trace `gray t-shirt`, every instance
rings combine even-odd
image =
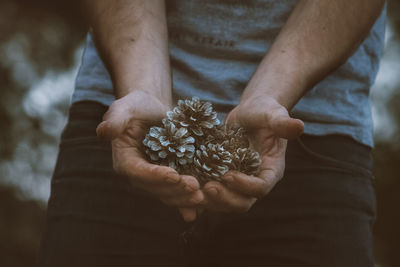
[[[195,96],[213,103],[214,108],[220,113],[221,119],[238,103],[242,92],[254,71],[291,13],[298,0],[279,1],[275,0],[226,0],[222,1],[208,0],[199,1],[191,0],[167,0],[167,14],[169,37],[169,47],[173,77],[173,92],[175,100]],[[369,35],[354,54],[340,67],[308,92],[290,112],[293,117],[301,119],[305,122],[305,133],[315,135],[339,134],[348,135],[368,146],[373,146],[372,129],[372,122],[369,97],[370,88],[375,79],[383,47],[385,22],[385,10],[373,26]],[[73,102],[91,100],[110,105],[114,100],[112,85],[109,75],[98,55],[90,34],[88,34],[81,66],[76,81],[76,89],[73,95]]]

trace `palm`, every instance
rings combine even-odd
[[[227,116],[227,124],[238,124],[245,128],[248,132],[250,143],[255,150],[259,153],[262,161],[260,167],[258,178],[265,180],[271,185],[276,183],[276,177],[281,177],[283,173],[285,165],[284,159],[285,155],[287,141],[279,136],[280,132],[276,131],[273,120],[287,114],[283,107],[281,107],[272,102],[269,107],[260,97],[256,99],[236,108]],[[269,113],[270,117],[264,115]]]
[[[161,102],[155,97],[142,91],[134,91],[128,95],[114,102],[104,116],[104,121],[97,127],[97,132],[100,137],[107,138],[112,140],[112,148],[114,169],[119,173],[127,177],[133,186],[140,188],[151,193],[168,205],[187,208],[191,208],[199,204],[203,199],[203,194],[199,189],[199,185],[196,179],[190,176],[180,175],[173,169],[166,166],[162,166],[149,163],[142,151],[142,140],[150,127],[160,123],[169,107]],[[181,212],[186,219],[190,220],[194,219],[193,210],[181,209]]]
[[[262,161],[260,167],[258,177],[265,179],[272,176],[280,177],[283,173],[285,165],[284,159],[285,155],[287,141],[284,139],[279,137],[270,130],[266,128],[261,128],[253,131],[250,135],[250,142],[252,145],[260,155]]]
[[[124,99],[124,103],[116,103],[115,108],[112,105],[109,111],[110,116],[118,117],[118,121],[116,120],[113,129],[118,131],[118,133],[112,141],[114,166],[120,172],[126,171],[125,167],[129,162],[136,161],[142,162],[145,158],[142,152],[142,141],[149,128],[154,125],[159,123],[164,116],[169,107],[163,104],[153,96],[139,92],[137,92]],[[107,119],[107,113],[105,117]]]
[[[270,191],[283,175],[285,164],[286,139],[295,138],[301,134],[304,126],[302,122],[298,120],[290,118],[286,109],[273,99],[267,96],[251,98],[243,101],[229,113],[226,122],[229,125],[238,125],[245,128],[248,133],[251,145],[259,152],[262,160],[258,177],[250,176],[234,171],[229,171],[224,177],[227,186],[214,182],[210,182],[204,186],[204,190],[208,196],[208,209],[220,211],[236,211],[241,212],[246,211],[255,203],[256,199],[264,196]]]

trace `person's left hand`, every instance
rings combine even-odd
[[[248,175],[235,171],[229,171],[224,175],[225,185],[215,181],[207,182],[203,188],[206,198],[205,208],[212,211],[231,212],[247,212],[258,199],[269,193],[275,185],[283,176],[285,165],[285,155],[287,143],[287,139],[294,139],[301,135],[304,129],[304,125],[302,121],[290,117],[287,110],[274,99],[265,95],[258,95],[241,101],[228,115],[226,121],[227,125],[238,125],[245,128],[248,132],[251,145],[260,155],[262,162],[257,177]]]

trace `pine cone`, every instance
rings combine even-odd
[[[149,132],[145,137],[143,143],[146,148],[145,152],[153,162],[168,166],[179,171],[184,166],[192,162],[194,154],[195,148],[194,144],[196,140],[191,136],[189,136],[187,128],[183,127],[177,128],[174,123],[166,119],[162,120],[164,127],[152,127]]]
[[[232,156],[229,152],[224,149],[222,145],[218,144],[212,144],[210,143],[206,146],[202,145],[197,149],[193,159],[193,170],[194,176],[198,178],[201,184],[203,184],[210,180],[214,180],[218,181],[223,182],[222,176],[228,171],[230,166],[232,162]]]
[[[212,134],[208,135],[205,140],[206,145],[210,144],[217,143],[223,146],[223,148],[231,154],[232,162],[228,169],[232,170],[236,170],[244,173],[249,175],[253,175],[257,174],[259,166],[261,162],[258,152],[257,152],[250,148],[250,144],[248,139],[243,128],[239,127],[229,127],[229,128],[225,125],[218,125]]]
[[[225,125],[218,125],[212,133],[206,137],[205,142],[206,144],[211,143],[217,143],[222,144],[225,149],[231,153],[233,153],[236,149],[241,148],[249,148],[249,143],[248,139],[245,134],[245,130],[240,127],[228,127]]]
[[[187,99],[178,101],[178,106],[171,111],[167,112],[167,118],[177,125],[188,128],[190,132],[197,136],[203,136],[212,128],[220,123],[217,117],[217,113],[213,111],[212,106],[210,102],[201,101],[198,97],[193,97],[191,100]]]
[[[250,143],[243,128],[235,127],[228,128],[224,125],[220,125],[217,117],[217,113],[213,111],[211,103],[199,100],[196,96],[191,99],[178,101],[178,106],[171,111],[167,112],[167,118],[163,118],[163,127],[152,127],[143,141],[145,148],[145,152],[153,163],[169,166],[175,169],[181,174],[189,174],[195,176],[202,185],[209,181],[213,180],[224,182],[222,178],[225,173],[229,170],[236,170],[249,175],[253,175],[257,174],[261,161],[258,153],[250,148]]]
[[[232,163],[230,167],[230,170],[235,170],[244,173],[248,175],[256,175],[258,172],[261,161],[259,154],[259,153],[250,148],[237,148],[232,154]]]

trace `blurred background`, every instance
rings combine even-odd
[[[0,267],[27,267],[34,266],[42,226],[45,214],[46,202],[49,196],[50,179],[56,160],[60,135],[66,122],[68,108],[83,48],[83,42],[87,26],[73,1],[27,0],[0,0]],[[396,193],[400,188],[400,88],[400,0],[388,0],[388,19],[386,31],[385,51],[376,83],[372,91],[373,113],[375,124],[375,137],[376,147],[374,151],[375,166],[374,170],[378,215],[374,231],[375,241],[376,267],[400,267],[400,245],[398,245],[400,236],[400,194]]]

